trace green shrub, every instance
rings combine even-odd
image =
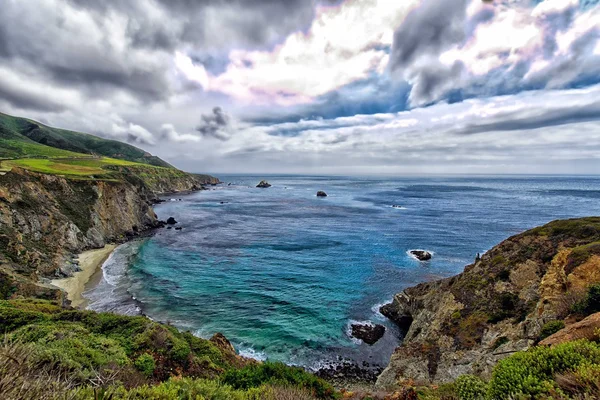
[[[480,378],[476,376],[470,375],[461,375],[455,382],[456,391],[460,400],[481,400],[485,398],[487,391],[487,384]]]
[[[152,376],[153,373],[156,366],[155,361],[151,354],[145,353],[137,358],[134,363],[134,366],[148,378]]]
[[[222,381],[236,389],[243,389],[256,388],[266,384],[282,386],[292,386],[302,388],[307,390],[320,399],[334,399],[338,396],[333,387],[326,382],[300,368],[288,366],[282,363],[266,362],[261,364],[251,365],[241,369],[227,371],[222,377]]]
[[[538,340],[540,341],[548,337],[561,330],[565,327],[565,325],[564,321],[557,320],[553,320],[548,322],[544,324],[541,330]]]
[[[600,284],[596,284],[589,287],[586,295],[584,299],[578,302],[573,305],[572,310],[574,313],[584,315],[582,316],[587,316],[600,311]]]
[[[555,376],[573,371],[585,365],[600,365],[600,345],[584,340],[560,344],[553,347],[537,347],[524,352],[517,353],[499,362],[495,368],[489,386],[488,396],[493,399],[506,399],[519,396],[530,396],[534,398],[541,397],[558,387],[555,381]]]
[[[246,390],[237,390],[228,385],[219,382],[215,380],[196,380],[187,378],[179,379],[173,378],[165,382],[154,386],[145,385],[127,390],[123,387],[111,388],[100,390],[92,388],[86,388],[78,391],[75,395],[76,399],[84,400],[98,398],[96,399],[127,400],[144,400],[148,399],[165,400],[194,400],[198,399],[207,400],[263,400],[272,399],[269,395],[271,391],[270,388],[265,387]]]

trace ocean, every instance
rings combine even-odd
[[[90,309],[131,314],[143,313],[156,321],[167,322],[207,339],[218,331],[230,339],[241,354],[259,359],[270,359],[317,369],[324,364],[341,359],[384,366],[401,339],[401,332],[378,312],[378,307],[404,288],[422,282],[457,274],[477,256],[509,236],[556,219],[600,215],[600,177],[533,176],[407,177],[241,176],[219,175],[224,184],[205,191],[167,197],[166,202],[154,207],[160,219],[175,218],[181,230],[161,229],[154,236],[120,245],[104,264],[102,281],[85,293]],[[350,323],[367,320],[387,326],[385,336],[372,347],[349,336]],[[407,253],[413,249],[424,249],[434,253],[431,262],[419,262]],[[266,190],[254,187],[262,178],[274,185]],[[329,197],[316,197],[317,190],[324,190]]]

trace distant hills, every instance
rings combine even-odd
[[[0,159],[29,158],[71,158],[99,156],[162,167],[172,167],[169,163],[134,146],[114,140],[104,139],[93,135],[50,127],[29,119],[11,116],[0,112]]]

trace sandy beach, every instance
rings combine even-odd
[[[87,303],[86,299],[82,297],[85,287],[92,277],[99,269],[116,247],[116,245],[109,244],[100,249],[96,249],[83,252],[78,257],[79,264],[81,271],[77,272],[71,277],[53,280],[51,283],[67,292],[67,297],[71,302],[73,307],[81,308],[85,307]]]

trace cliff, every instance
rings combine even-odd
[[[23,295],[56,299],[61,297],[61,293],[51,286],[43,284],[46,279],[71,275],[78,267],[73,262],[73,255],[86,249],[103,247],[108,242],[119,241],[160,225],[155,213],[150,205],[158,193],[197,190],[204,184],[218,182],[217,178],[207,177],[202,178],[174,169],[162,168],[122,167],[112,179],[103,180],[89,179],[73,179],[57,175],[37,173],[16,167],[0,177],[0,283],[0,296],[6,298],[17,292]]]
[[[488,377],[498,361],[518,351],[525,350],[537,343],[546,324],[571,318],[573,306],[581,300],[590,286],[600,282],[600,218],[592,218],[556,221],[510,238],[493,248],[455,277],[422,284],[409,288],[395,296],[393,302],[382,307],[381,312],[407,331],[404,340],[391,357],[390,363],[376,383],[380,387],[392,387],[405,382],[443,383],[452,381],[464,374],[473,374]]]

